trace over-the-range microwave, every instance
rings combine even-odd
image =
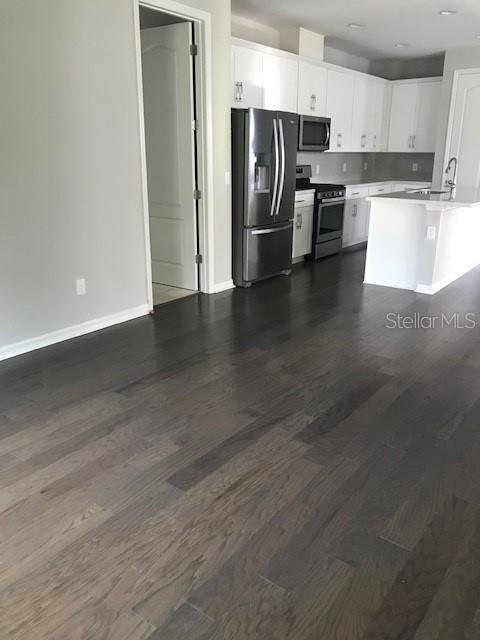
[[[298,151],[327,151],[330,147],[330,137],[331,119],[327,117],[320,117],[300,115],[299,120]]]

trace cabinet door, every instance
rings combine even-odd
[[[354,245],[365,241],[367,236],[367,231],[369,204],[365,198],[360,199],[354,199],[346,201],[344,211],[344,222],[342,244],[344,246]]]
[[[385,102],[386,84],[375,81],[370,83],[372,96],[373,108],[370,115],[370,119],[369,138],[367,146],[367,150],[375,152],[376,151],[384,151],[383,136],[383,129]]]
[[[366,151],[371,138],[370,131],[372,129],[370,120],[374,105],[371,89],[371,82],[362,76],[356,76],[354,82],[353,116],[352,121],[352,132],[351,151]]]
[[[326,115],[327,72],[325,68],[319,67],[304,61],[300,61],[298,73],[298,113],[306,115],[322,116]]]
[[[417,152],[435,152],[437,128],[439,111],[441,82],[436,81],[434,82],[424,82],[418,84],[416,124],[413,141],[413,150]]]
[[[293,239],[292,248],[292,257],[297,258],[311,253],[312,243],[313,219],[313,206],[306,206],[304,207],[296,207],[294,217]]]
[[[297,109],[298,75],[298,64],[297,60],[269,54],[263,54],[263,77],[264,99],[264,109],[277,110],[296,113]]]
[[[231,58],[232,76],[232,86],[231,103],[233,107],[244,108],[255,107],[260,109],[263,105],[262,74],[262,53],[248,48],[235,45],[232,48]]]
[[[395,152],[412,152],[412,141],[414,133],[417,108],[417,83],[393,84],[389,132],[388,151]]]
[[[327,115],[332,118],[331,133],[330,151],[349,151],[351,147],[351,139],[353,106],[354,84],[354,75],[335,71],[329,69],[327,73]]]

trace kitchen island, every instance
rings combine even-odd
[[[480,263],[480,189],[457,189],[452,192],[447,188],[437,188],[370,196],[371,209],[364,283],[406,289],[420,293],[433,295]]]

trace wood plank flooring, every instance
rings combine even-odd
[[[472,272],[432,298],[398,290],[362,285],[364,254],[361,250],[296,268],[292,276],[213,296],[192,296],[158,308],[156,315],[0,363],[0,638],[14,640],[472,640],[480,638],[480,337],[478,328],[387,329],[386,313],[430,315],[480,313],[480,269]]]

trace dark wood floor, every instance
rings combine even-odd
[[[480,638],[480,346],[478,329],[393,330],[386,328],[386,314],[480,313],[480,271],[475,270],[433,298],[404,291],[361,285],[364,252],[356,252],[298,269],[289,279],[281,278],[244,290],[187,298],[160,308],[158,314],[0,364],[0,637],[21,640],[410,640],[472,640]]]

